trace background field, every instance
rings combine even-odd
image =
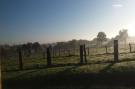
[[[119,49],[119,62],[114,64],[113,49],[109,47],[108,52],[110,52],[106,54],[105,48],[99,48],[97,49],[91,49],[89,50],[90,54],[88,55],[87,53],[87,57],[88,63],[83,65],[79,64],[80,60],[79,53],[80,52],[76,51],[76,55],[72,54],[73,55],[63,55],[61,51],[61,56],[56,56],[52,58],[52,66],[50,67],[46,66],[46,58],[43,58],[42,52],[36,53],[38,54],[33,54],[29,57],[25,56],[23,58],[23,64],[24,70],[19,70],[19,67],[17,55],[12,56],[8,56],[6,60],[2,60],[2,72],[3,88],[6,89],[57,89],[83,89],[98,88],[98,89],[102,88],[106,89],[107,88],[116,88],[120,89],[127,88],[125,89],[135,88],[135,76],[134,78],[135,72],[135,53],[129,53],[129,49],[122,49],[124,48]]]

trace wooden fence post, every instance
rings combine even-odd
[[[119,56],[118,47],[118,40],[114,40],[114,61],[117,62],[118,62],[118,54]]]
[[[19,69],[22,70],[23,70],[23,66],[22,57],[22,52],[21,48],[18,48],[18,52],[19,64]]]
[[[51,58],[51,46],[50,46],[48,47],[47,48],[47,66],[51,66],[52,65]]]
[[[86,52],[85,43],[83,46],[84,55],[85,63],[87,63]]]
[[[130,53],[132,52],[132,47],[130,43],[129,42]]]
[[[83,64],[83,45],[80,45],[80,64]]]
[[[4,59],[4,48],[2,47],[1,46],[0,53],[1,60]]]
[[[106,51],[106,55],[108,52],[108,48],[109,47],[105,46]]]

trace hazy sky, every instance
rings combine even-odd
[[[97,33],[100,31],[104,31],[107,35],[107,37],[111,38],[118,34],[119,30],[123,28],[128,28],[129,30],[129,35],[134,35],[135,33],[134,29],[135,27],[135,0],[0,0],[0,6],[1,10],[0,19],[0,44],[7,43],[13,44],[16,43],[23,43],[29,41],[38,41],[42,43],[61,41],[75,39],[86,39],[90,40],[96,37]]]

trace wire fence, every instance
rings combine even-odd
[[[28,51],[25,51],[20,49],[20,51],[19,52],[17,47],[11,48],[1,48],[1,53],[0,51],[1,57],[2,71],[22,70],[25,69],[42,68],[44,68],[48,66],[48,58],[50,62],[49,66],[50,65],[54,66],[57,65],[65,65],[79,64],[80,62],[81,57],[80,54],[80,47],[70,48],[56,48],[51,46],[48,52],[47,53],[47,48],[43,48],[39,50],[36,52],[33,50],[31,50],[30,55]],[[86,56],[87,62],[88,64],[97,63],[102,63],[113,62],[114,60],[114,45],[110,46],[94,47],[92,47],[87,46],[84,51]],[[135,44],[131,43],[127,44],[118,44],[118,60],[121,61],[134,61],[135,59]]]

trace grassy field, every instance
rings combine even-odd
[[[3,89],[134,89],[135,87],[135,53],[121,53],[119,56],[119,62],[114,64],[113,59],[113,54],[98,54],[87,56],[88,63],[86,64],[80,65],[79,62],[80,61],[79,56],[70,56],[58,57],[54,57],[52,61],[53,65],[51,67],[47,67],[46,64],[46,59],[42,59],[42,55],[36,55],[29,57],[25,57],[23,58],[24,70],[19,70],[18,67],[18,63],[17,59],[10,57],[10,59],[2,61],[2,75]]]

